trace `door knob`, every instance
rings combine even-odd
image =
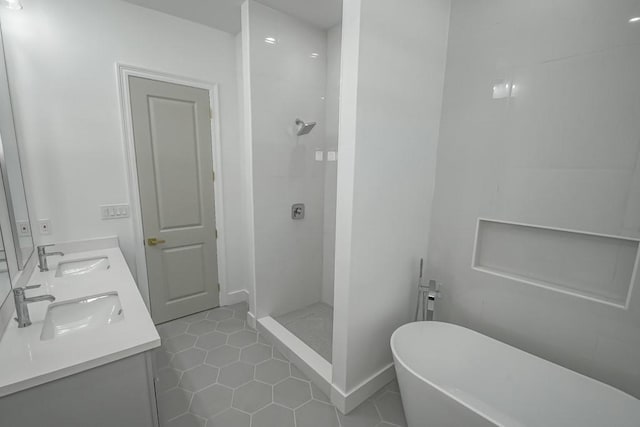
[[[163,240],[155,238],[148,238],[147,240],[148,246],[154,246],[166,243],[166,240]]]

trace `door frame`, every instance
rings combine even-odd
[[[142,220],[142,215],[132,120],[129,87],[129,76],[138,77],[169,83],[189,86],[209,91],[210,108],[213,116],[210,121],[212,142],[213,165],[215,172],[214,188],[215,226],[218,235],[216,239],[220,306],[226,305],[230,302],[227,296],[227,286],[226,235],[224,226],[223,191],[223,175],[219,107],[219,93],[218,84],[120,63],[116,63],[119,100],[121,112],[123,139],[127,164],[130,210],[132,221],[134,241],[137,283],[147,308],[151,313],[150,296],[150,289],[148,277]]]

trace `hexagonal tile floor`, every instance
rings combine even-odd
[[[291,364],[261,335],[246,325],[247,304],[243,303],[193,315],[158,326],[163,343],[157,354],[158,384],[156,390],[161,427],[407,427],[396,382],[391,383],[347,416],[340,414],[325,395]]]

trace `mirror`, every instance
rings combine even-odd
[[[15,249],[18,268],[23,269],[34,250],[34,243],[30,225],[28,208],[15,128],[6,68],[3,43],[0,35],[0,166],[6,199],[7,211],[0,214],[8,216],[9,230],[4,230],[5,239],[12,238]],[[5,242],[3,248],[8,247]],[[4,296],[0,292],[0,299]],[[4,248],[2,253],[6,254]],[[1,257],[6,260],[6,256]]]
[[[8,264],[4,245],[3,240],[4,237],[1,228],[0,231],[0,304],[1,306],[6,297],[11,291],[11,286],[9,273],[8,268]]]

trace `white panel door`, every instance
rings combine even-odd
[[[215,307],[219,305],[213,174],[212,143],[209,94],[207,90],[136,77],[129,77],[131,106],[147,265],[152,319],[157,324]]]

